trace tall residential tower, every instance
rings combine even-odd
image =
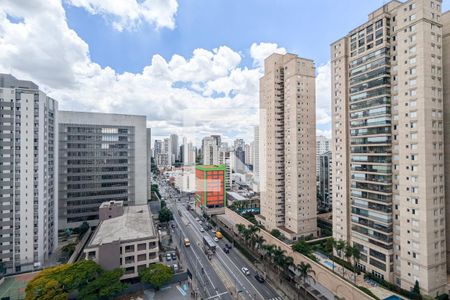
[[[317,233],[316,218],[316,171],[315,92],[315,67],[313,61],[299,57],[293,54],[273,54],[265,60],[265,74],[260,80],[260,125],[259,130],[260,154],[260,164],[261,214],[258,218],[268,230],[278,229],[288,238],[294,240],[298,237]]]
[[[58,143],[57,102],[47,96],[33,83],[29,81],[18,80],[10,75],[0,74],[0,201],[1,210],[0,225],[0,262],[4,264],[7,273],[29,271],[42,265],[57,245],[57,237],[58,221],[57,216],[58,204],[57,200],[58,190]]]
[[[446,270],[446,257],[443,112],[442,43],[441,0],[411,0],[406,2],[391,1],[370,14],[367,22],[354,29],[346,36],[331,45],[332,65],[332,106],[333,118],[332,127],[333,195],[333,230],[334,238],[348,241],[361,250],[360,269],[409,290],[418,281],[423,293],[434,295],[444,292],[447,283]]]

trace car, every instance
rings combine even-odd
[[[205,231],[204,228],[200,228],[200,232],[204,233],[203,232]]]
[[[216,237],[214,237],[214,241],[217,242],[220,240]]]
[[[171,253],[171,256],[172,260],[176,260],[177,258],[176,253]]]
[[[261,274],[257,273],[256,275],[255,273],[255,278],[258,282],[263,283],[265,282],[265,280],[263,276]]]
[[[225,246],[227,248],[231,250],[232,248],[232,246],[226,243]]]
[[[227,255],[229,253],[229,249],[226,247],[224,247],[223,250]]]
[[[215,234],[216,232],[217,231],[213,228],[212,227],[211,232]]]
[[[242,267],[241,270],[242,271],[244,275],[249,276],[250,274],[249,269],[245,267]]]
[[[171,261],[171,257],[170,253],[167,253],[166,256],[166,261]]]
[[[175,273],[176,272],[177,272],[179,268],[178,265],[179,264],[174,264],[172,267]]]
[[[174,223],[172,223],[171,226],[173,228],[175,228],[176,227]]]

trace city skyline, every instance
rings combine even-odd
[[[3,30],[0,36],[0,41],[9,47],[0,56],[0,72],[10,73],[20,78],[32,80],[51,96],[59,101],[62,109],[112,113],[145,114],[148,120],[147,127],[154,128],[153,139],[175,133],[182,136],[183,130],[192,131],[192,127],[184,125],[183,119],[197,118],[195,131],[200,137],[221,132],[225,140],[240,137],[247,139],[252,135],[252,126],[258,125],[258,79],[263,75],[262,60],[274,51],[294,53],[316,61],[317,91],[317,134],[330,137],[331,127],[329,63],[328,45],[351,28],[362,22],[367,13],[381,5],[382,1],[366,1],[353,6],[355,11],[345,12],[344,6],[333,3],[326,5],[288,1],[280,7],[280,12],[273,14],[268,3],[259,6],[260,15],[251,13],[252,3],[244,4],[239,14],[247,13],[249,20],[233,19],[231,25],[253,28],[238,37],[222,26],[223,33],[216,38],[214,26],[206,26],[213,21],[201,11],[196,11],[174,0],[163,4],[156,4],[140,13],[133,14],[142,4],[122,8],[126,12],[120,13],[105,4],[100,5],[93,1],[67,1],[63,3],[56,1],[35,2],[34,6],[8,1],[0,9],[2,16],[0,26]],[[309,10],[313,12],[301,21],[285,18],[298,25],[294,27],[299,38],[292,38],[292,28],[272,22],[273,29],[267,33],[254,29],[259,24],[275,18],[280,14],[292,14],[300,10]],[[334,14],[337,9],[342,17],[351,13],[353,17],[341,18],[328,28],[326,23],[318,26],[323,38],[317,41],[304,25],[313,22],[317,12],[326,15]],[[226,14],[221,16],[222,11],[235,12],[234,5],[228,6],[222,1],[213,4],[202,1],[197,5],[204,5],[220,24],[226,23]],[[109,95],[98,88],[98,84],[107,86],[115,92]],[[40,40],[40,36],[50,36],[52,42],[44,46]],[[186,14],[191,14],[197,20],[193,23],[187,19]],[[24,47],[27,43],[25,38],[37,47]],[[205,30],[205,35],[197,35],[198,30]],[[60,49],[70,49],[63,56]],[[49,20],[59,26],[48,26]],[[44,66],[48,67],[50,72],[42,72]],[[348,5],[352,5],[356,0],[348,0]],[[129,53],[123,57],[117,55],[124,52]],[[444,2],[443,11],[449,5]],[[51,14],[51,18],[41,17]],[[23,59],[32,56],[33,60]],[[149,40],[143,39],[144,34]]]

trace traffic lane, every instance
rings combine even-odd
[[[189,226],[184,227],[185,231],[179,227],[183,224],[180,217],[174,214],[177,224],[179,230],[176,230],[179,234],[178,238],[183,239],[186,237],[191,241],[191,247],[186,247],[185,252],[189,255],[189,260],[193,262],[198,260],[199,266],[196,267],[203,268],[206,279],[203,282],[207,288],[209,296],[213,296],[218,293],[226,292],[227,291],[224,285],[221,280],[215,272],[211,265],[209,261],[197,244],[198,241],[192,231],[192,228]],[[219,300],[220,299],[224,299],[231,300],[231,296],[227,294],[220,296]],[[195,255],[196,252],[199,255]]]
[[[250,273],[248,277],[254,286],[259,289],[262,294],[269,299],[279,297],[275,290],[266,282],[262,283],[256,280],[255,276],[258,272],[250,262],[250,264],[244,259],[239,251],[233,247],[227,255],[236,265],[240,265],[248,268]],[[224,249],[226,244],[231,245],[231,243],[225,239],[222,239],[218,244]]]
[[[232,261],[228,258],[227,254],[224,253],[223,249],[219,246],[216,251],[216,255],[219,259],[219,260],[225,268],[228,273],[238,282],[250,298],[251,299],[265,299],[264,295],[256,288],[245,274],[243,274],[241,268],[244,266],[238,266]],[[181,208],[183,213],[190,221],[192,226],[196,227],[199,231],[201,226],[185,208]],[[196,232],[200,235],[200,232]],[[211,232],[208,234],[212,234]]]

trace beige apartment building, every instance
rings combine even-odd
[[[93,234],[84,250],[85,259],[92,260],[96,262],[106,270],[112,270],[116,268],[123,268],[124,274],[120,279],[128,279],[137,277],[140,271],[159,261],[158,233],[155,230],[148,205],[124,206],[122,201],[110,201],[102,204],[99,209],[100,223]]]
[[[316,214],[317,207],[316,200],[316,168],[315,97],[315,67],[313,61],[299,57],[293,54],[273,54],[265,60],[265,74],[260,80],[259,168],[261,192],[261,214],[257,218],[268,230],[277,229],[288,238],[294,240],[301,236],[317,235]]]
[[[450,49],[443,49],[443,21],[448,26],[448,14],[441,18],[441,0],[411,0],[406,2],[390,1],[369,15],[368,21],[331,45],[332,65],[332,99],[333,223],[334,238],[346,240],[359,247],[362,254],[359,267],[364,270],[408,290],[418,281],[423,293],[435,296],[446,291],[447,278],[446,261],[446,240],[444,158],[444,135],[443,62],[448,64],[449,56],[443,61],[444,54]]]

